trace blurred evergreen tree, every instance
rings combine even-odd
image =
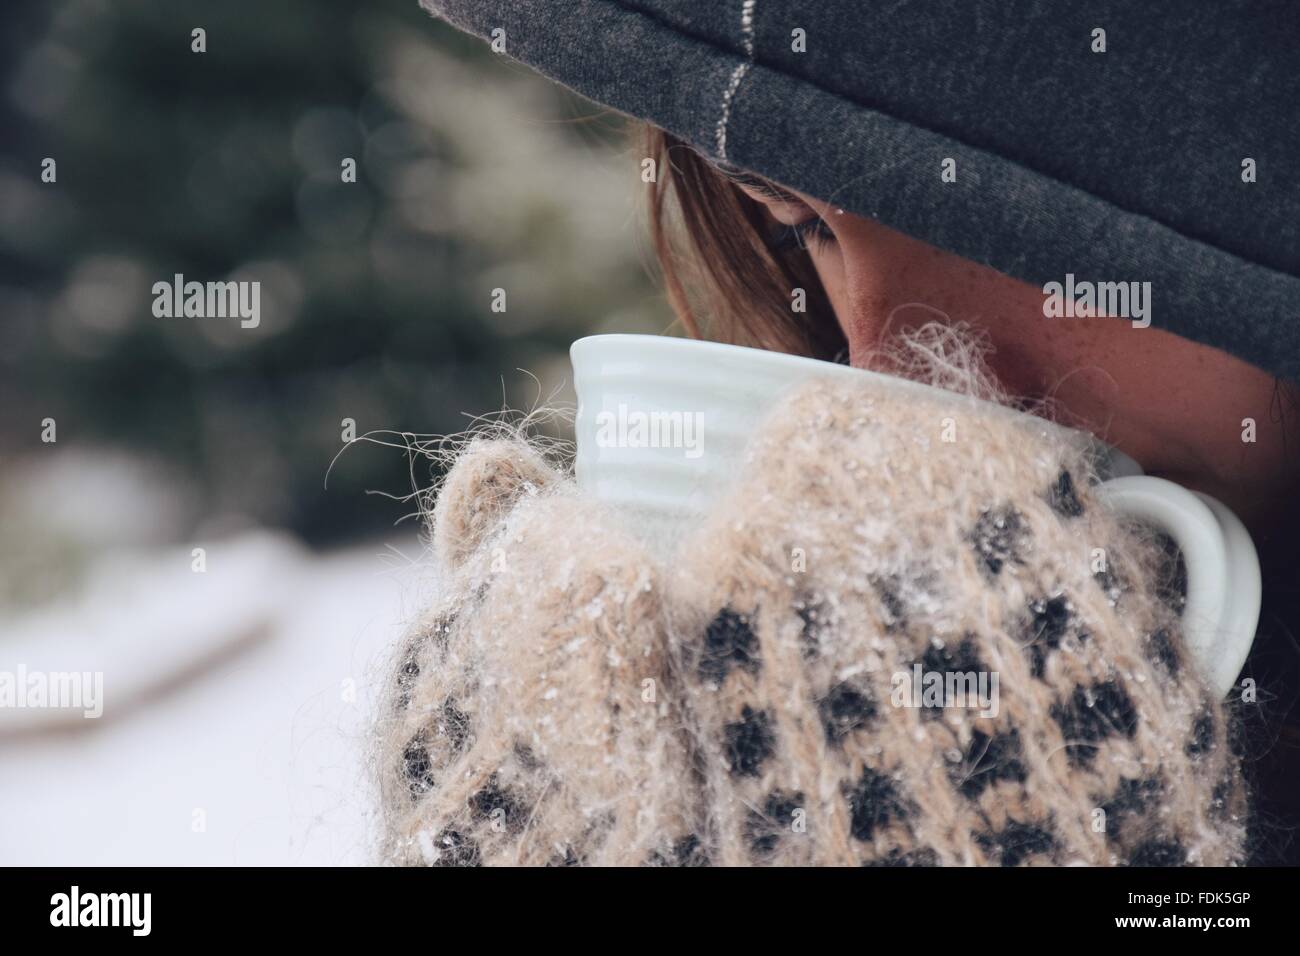
[[[6,10],[3,122],[10,133],[0,159],[0,444],[7,456],[35,452],[43,416],[59,421],[59,441],[105,445],[168,461],[196,492],[195,525],[220,514],[290,528],[318,545],[383,529],[412,507],[362,494],[367,488],[398,494],[412,490],[404,454],[370,445],[350,447],[322,489],[327,465],[341,446],[342,419],[355,418],[358,433],[384,428],[435,433],[460,431],[473,415],[502,407],[504,375],[511,402],[528,402],[533,385],[514,369],[557,369],[569,341],[609,321],[623,330],[658,330],[668,321],[637,256],[630,202],[639,185],[636,158],[618,154],[617,122],[574,120],[595,111],[431,19],[412,1],[286,0],[207,3],[190,0],[64,0]],[[261,327],[242,331],[235,320],[153,317],[151,285],[179,273],[189,280],[257,279],[262,283]],[[57,184],[40,183],[40,163],[57,158]],[[508,312],[491,312],[491,289],[506,288]],[[340,181],[344,157],[357,159],[357,183]],[[206,53],[191,52],[191,30],[206,30]]]

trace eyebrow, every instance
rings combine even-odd
[[[715,170],[727,180],[739,186],[753,190],[768,199],[778,202],[803,205],[803,200],[791,192],[757,175],[726,163],[713,163]]]

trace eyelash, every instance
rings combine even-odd
[[[823,218],[816,216],[797,224],[782,226],[770,240],[771,248],[776,251],[783,252],[797,249],[806,250],[817,244],[835,242],[834,233]]]

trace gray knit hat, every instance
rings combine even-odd
[[[1285,0],[1156,0],[1140,4],[994,0],[866,2],[862,0],[421,0],[426,8],[599,103],[661,126],[707,153],[1028,282],[1150,282],[1151,325],[1224,350],[1284,378],[1300,379],[1300,9]]]

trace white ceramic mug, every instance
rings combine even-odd
[[[960,402],[978,401],[912,381],[812,359],[750,348],[660,336],[614,334],[586,337],[573,343],[571,355],[578,398],[576,475],[579,486],[630,515],[645,538],[658,546],[669,547],[704,514],[733,477],[749,440],[785,390],[811,378],[826,377],[862,382],[867,379],[897,392]],[[1088,436],[1035,419],[1035,424],[1061,431],[1093,451],[1100,482],[1092,491],[1116,510],[1165,532],[1181,551],[1187,574],[1187,597],[1183,614],[1183,636],[1190,652],[1216,693],[1228,694],[1252,645],[1260,611],[1261,576],[1254,544],[1240,520],[1220,502],[1166,480],[1145,475],[1134,460]],[[1006,407],[978,402],[986,414],[1029,417]]]

